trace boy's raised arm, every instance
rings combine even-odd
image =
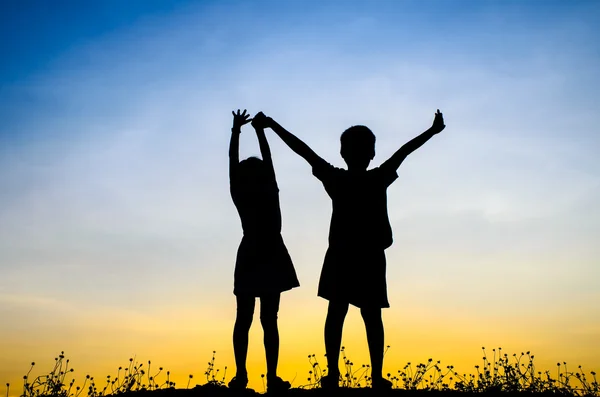
[[[320,157],[307,145],[304,142],[288,131],[271,118],[266,116],[260,111],[254,118],[258,118],[260,123],[265,127],[270,128],[296,153],[305,159],[313,167],[318,164],[325,161]]]
[[[427,130],[418,136],[406,143],[387,160],[383,163],[381,167],[391,167],[389,168],[397,169],[407,156],[420,147],[432,137],[436,134],[442,131],[445,127],[442,113],[437,109],[432,126]]]
[[[238,167],[239,163],[239,136],[241,133],[241,127],[252,120],[247,118],[251,115],[246,113],[246,109],[242,114],[238,108],[237,115],[233,110],[232,113],[234,118],[233,122],[232,133],[230,141],[229,154],[229,168],[230,180],[233,179]]]

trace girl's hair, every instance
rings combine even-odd
[[[255,156],[252,156],[248,158],[243,160],[238,164],[243,168],[248,167],[252,168],[253,167],[263,167],[263,160]]]
[[[264,164],[261,158],[253,156],[243,160],[239,163],[239,168],[243,176],[257,176],[260,174],[264,173]]]
[[[267,174],[266,172],[265,165],[262,159],[253,156],[241,161],[239,164],[239,168],[241,180],[242,183],[261,184],[265,183]]]

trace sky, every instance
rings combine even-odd
[[[34,376],[47,372],[61,350],[71,361],[76,379],[113,374],[132,357],[168,368],[179,386],[185,386],[190,373],[199,384],[214,350],[217,368],[231,376],[235,368],[231,339],[234,318],[233,269],[242,232],[239,217],[229,195],[227,154],[233,110],[263,111],[310,145],[318,154],[336,166],[345,166],[339,154],[339,134],[350,125],[367,124],[377,136],[375,167],[431,124],[436,108],[443,112],[447,127],[401,164],[398,180],[388,189],[388,206],[395,242],[386,252],[390,308],[383,311],[388,346],[383,372],[394,373],[408,362],[423,362],[431,357],[470,373],[481,361],[482,349],[502,348],[506,353],[534,352],[538,368],[555,369],[558,361],[596,371],[600,368],[600,132],[600,3],[593,1],[269,1],[108,1],[98,2],[3,2],[0,6],[0,346],[0,395],[11,382],[10,396],[19,395],[23,376],[35,360]],[[316,296],[331,212],[330,200],[308,165],[268,131],[280,192],[284,237],[302,287],[283,293],[279,317],[281,344],[279,373],[298,387],[311,369],[306,356],[314,353],[324,364],[323,326],[328,302]],[[369,363],[365,332],[357,308],[349,310],[342,342],[354,363]],[[260,376],[266,370],[257,308],[250,338],[248,365],[251,386],[262,392]],[[241,135],[241,158],[259,154],[257,142],[250,126]]]

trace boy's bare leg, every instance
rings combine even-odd
[[[236,365],[236,377],[243,379],[247,379],[246,361],[248,348],[248,335],[252,323],[255,303],[255,298],[251,296],[236,296],[237,304],[237,311],[235,324],[233,334],[233,339],[234,353]]]
[[[384,349],[384,329],[381,312],[381,308],[361,308],[361,314],[365,324],[370,355],[372,372],[371,376],[374,381],[382,379],[382,372]]]
[[[349,304],[346,302],[342,302],[330,301],[329,303],[324,332],[326,353],[328,365],[328,375],[337,380],[339,376],[339,358],[344,320],[348,310]]]

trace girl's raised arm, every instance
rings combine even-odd
[[[275,180],[275,173],[270,149],[264,130],[261,126],[257,126],[253,124],[257,135],[262,158],[264,164],[267,172],[272,180]]]
[[[237,115],[233,110],[232,113],[234,118],[233,121],[232,133],[230,142],[229,153],[229,157],[230,161],[229,166],[230,183],[234,178],[235,174],[237,171],[239,163],[239,136],[241,133],[241,127],[251,121],[253,119],[249,119],[250,114],[246,114],[246,110],[245,108],[242,114],[238,108]]]

